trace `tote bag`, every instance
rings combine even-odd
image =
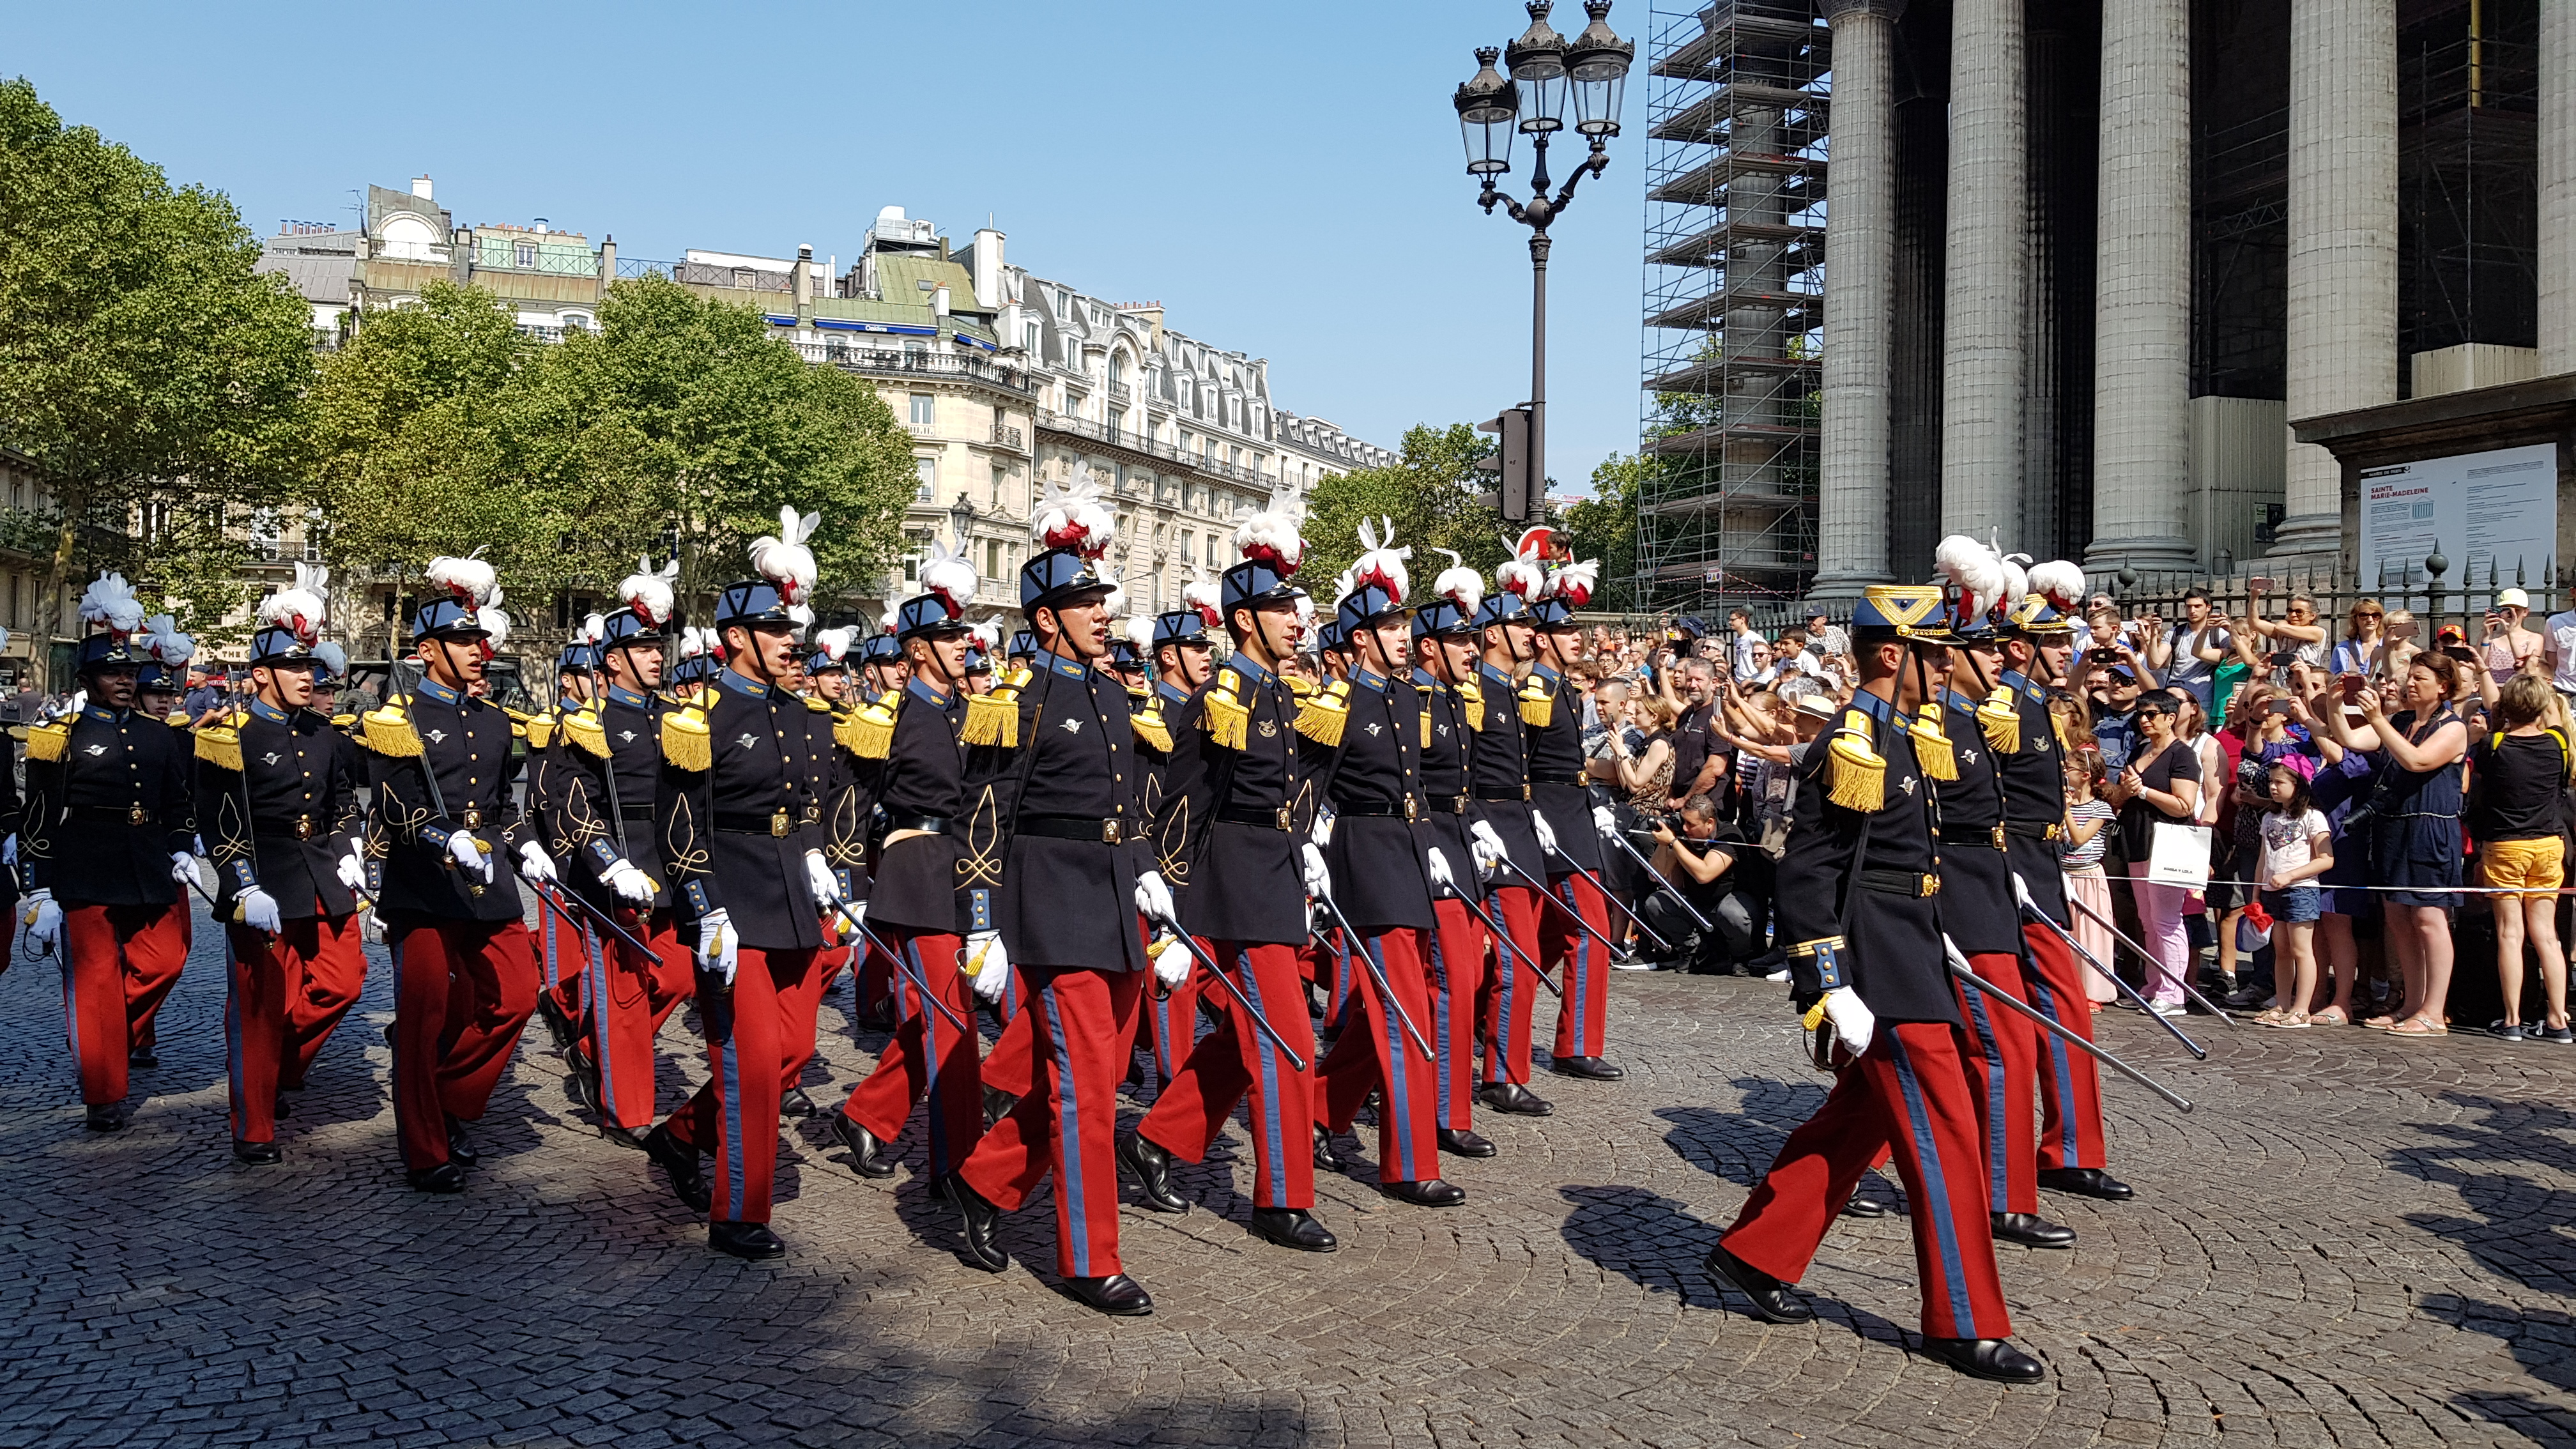
[[[2206,826],[2161,821],[2154,824],[2146,879],[2152,883],[2198,891],[2207,886],[2211,872],[2212,829]]]

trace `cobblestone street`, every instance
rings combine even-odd
[[[476,1138],[485,1160],[463,1197],[424,1197],[402,1186],[386,1094],[388,971],[327,1049],[282,1131],[284,1166],[246,1169],[226,1154],[221,970],[202,917],[196,955],[161,1020],[161,1068],[137,1075],[135,1126],[111,1138],[82,1131],[52,962],[21,962],[0,979],[0,1019],[13,1046],[0,1070],[0,1309],[9,1363],[0,1444],[879,1444],[1006,1443],[2066,1445],[2208,1440],[2305,1446],[2576,1442],[2576,1323],[2571,1322],[2576,1052],[2469,1037],[2409,1044],[2354,1030],[2202,1030],[2213,1060],[2197,1065],[2136,1016],[2106,1017],[2105,1038],[2200,1104],[2188,1117],[2112,1081],[2113,1168],[2141,1189],[2127,1206],[2052,1196],[2044,1206],[2082,1234],[2075,1252],[2007,1251],[2002,1265],[2021,1343],[2051,1367],[2045,1386],[2013,1391],[1964,1379],[1907,1351],[1917,1310],[1904,1220],[1842,1221],[1807,1281],[1820,1322],[1768,1328],[1726,1307],[1696,1266],[1788,1129],[1821,1099],[1777,988],[1755,981],[1619,976],[1610,1039],[1629,1079],[1606,1086],[1541,1076],[1556,1116],[1480,1122],[1502,1155],[1447,1167],[1470,1201],[1447,1213],[1389,1203],[1358,1175],[1325,1179],[1318,1214],[1345,1245],[1326,1258],[1272,1250],[1247,1236],[1249,1147],[1240,1130],[1178,1185],[1201,1206],[1183,1218],[1127,1211],[1123,1254],[1159,1306],[1148,1320],[1104,1320],[1058,1293],[1043,1201],[1005,1222],[1016,1268],[996,1279],[955,1261],[952,1220],[923,1190],[917,1122],[892,1183],[863,1183],[823,1152],[819,1127],[790,1124],[776,1224],[793,1249],[778,1265],[718,1258],[637,1154],[596,1137],[570,1107],[536,1025]],[[849,1032],[846,985],[831,1000],[809,1092],[827,1107],[867,1070],[875,1038]],[[703,1064],[677,1018],[664,1036],[666,1106]]]

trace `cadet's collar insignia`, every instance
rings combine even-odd
[[[1256,687],[1272,682],[1274,677],[1271,671],[1253,660],[1246,654],[1238,652],[1226,662],[1225,667],[1239,673],[1248,684]]]
[[[649,702],[645,696],[619,685],[610,685],[607,691],[607,696],[610,700],[633,707],[642,708],[647,707]]]
[[[1436,694],[1445,689],[1443,683],[1426,669],[1417,667],[1412,673],[1412,682],[1418,686]]]
[[[1479,672],[1482,677],[1510,686],[1512,681],[1509,675],[1499,668],[1489,662],[1479,664]]]
[[[1979,701],[1970,699],[1955,690],[1944,690],[1944,702],[1948,708],[1964,715],[1974,716],[1980,706]]]
[[[1350,672],[1350,680],[1353,684],[1366,687],[1376,692],[1383,693],[1387,682],[1385,678],[1373,672],[1363,663]]]
[[[1189,692],[1181,689],[1167,681],[1158,680],[1156,692],[1166,702],[1176,704],[1185,703],[1190,697]]]
[[[1092,672],[1087,664],[1056,654],[1049,654],[1047,658],[1049,671],[1060,676],[1075,679],[1085,679]]]
[[[1897,717],[1892,703],[1866,690],[1860,690],[1854,694],[1850,707],[1861,711],[1880,722],[1887,722]]]
[[[2028,684],[2027,676],[2021,671],[2007,669],[2000,676],[2001,683],[2018,692]]]
[[[274,723],[286,723],[291,718],[288,714],[255,697],[250,704],[249,711],[253,716]]]
[[[93,757],[102,757],[106,752],[106,747],[102,744],[92,744],[85,747],[86,752]]]
[[[117,723],[120,717],[116,712],[103,707],[93,705],[85,708],[83,714],[85,718],[104,723]]]
[[[719,672],[719,679],[727,687],[744,696],[759,699],[766,699],[770,693],[766,687],[726,667]]]
[[[426,738],[434,743],[443,743],[446,736],[443,729],[432,729],[424,733]]]
[[[460,692],[424,675],[417,684],[418,693],[433,701],[451,705],[460,703],[464,696]]]
[[[1062,722],[1061,727],[1069,734],[1078,734],[1083,722],[1077,718],[1068,718]]]
[[[1542,662],[1533,665],[1533,673],[1546,680],[1553,685],[1561,679],[1560,672]]]
[[[559,702],[558,709],[561,714],[570,715],[582,712],[586,707],[584,702],[570,696],[566,696]]]
[[[908,681],[906,692],[936,707],[945,708],[949,701],[949,696],[917,676]]]

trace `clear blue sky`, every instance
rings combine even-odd
[[[622,256],[666,260],[691,247],[786,255],[801,241],[848,261],[881,205],[934,220],[961,242],[991,214],[1016,264],[1114,300],[1162,299],[1179,331],[1271,360],[1275,400],[1391,447],[1412,422],[1478,421],[1527,395],[1529,277],[1524,228],[1475,209],[1449,93],[1474,70],[1473,45],[1505,43],[1527,20],[1513,0],[1250,0],[669,5],[239,6],[15,1],[7,6],[0,74],[25,74],[53,106],[188,180],[224,189],[263,235],[286,219],[347,222],[353,189],[428,174],[459,224],[531,221],[616,238]],[[1631,75],[1626,134],[1556,231],[1551,273],[1550,471],[1569,492],[1637,436],[1644,77]],[[1641,40],[1647,0],[1618,0],[1613,27]],[[1564,0],[1553,19],[1569,35],[1585,23],[1578,0]]]

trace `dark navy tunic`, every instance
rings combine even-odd
[[[1528,729],[1529,776],[1533,802],[1546,816],[1562,857],[1549,860],[1549,874],[1565,874],[1567,861],[1597,874],[1603,868],[1603,848],[1591,814],[1594,802],[1587,787],[1581,732],[1582,689],[1544,664],[1534,666],[1533,676],[1544,681],[1554,696],[1549,724]]]
[[[989,904],[978,920],[972,905],[989,901],[989,883],[970,883],[961,877],[961,850],[989,853],[999,842],[987,834],[970,847],[967,771],[972,749],[958,739],[970,698],[962,688],[945,694],[917,677],[907,684],[897,703],[893,742],[877,776],[875,799],[884,809],[889,842],[879,855],[869,905],[870,920],[915,931],[946,933],[990,928]],[[931,831],[893,841],[896,832]]]
[[[2069,924],[2063,881],[2064,758],[2046,691],[2018,672],[2006,671],[2001,682],[2014,691],[2020,722],[2019,749],[2002,757],[1999,770],[2004,788],[2008,862],[2043,913],[2061,926]]]
[[[243,770],[236,772],[208,759],[198,759],[196,819],[217,879],[215,909],[218,919],[230,919],[238,896],[255,885],[275,899],[284,920],[346,915],[356,908],[356,898],[338,878],[337,862],[361,841],[363,821],[356,783],[348,769],[341,736],[325,718],[309,710],[282,711],[256,699],[227,723],[240,742]]]
[[[501,922],[522,919],[514,871],[519,844],[533,837],[512,802],[514,726],[502,707],[423,678],[412,695],[394,704],[406,715],[422,749],[416,756],[369,750],[375,805],[370,852],[374,856],[381,909],[388,920],[405,916]],[[468,833],[487,847],[494,869],[489,885],[456,864],[448,849],[456,833]]]
[[[57,760],[28,759],[20,860],[28,890],[51,888],[62,904],[169,906],[178,901],[184,888],[173,878],[171,855],[192,849],[193,834],[189,741],[148,713],[91,706],[72,719],[38,729],[68,734]]]
[[[1309,924],[1298,857],[1311,823],[1313,795],[1330,753],[1295,732],[1296,698],[1271,670],[1238,653],[1182,706],[1165,705],[1174,748],[1163,775],[1164,796],[1156,818],[1156,841],[1185,926],[1194,936],[1241,943],[1299,944]],[[1232,691],[1248,712],[1242,749],[1221,746],[1208,732],[1205,699],[1231,677]]]
[[[1478,681],[1485,727],[1478,731],[1469,768],[1472,817],[1490,824],[1515,865],[1543,881],[1548,869],[1531,822],[1531,788],[1528,775],[1526,727],[1518,714],[1517,684],[1508,674],[1489,663],[1480,666]],[[1496,876],[1491,885],[1528,885],[1507,869]]]
[[[1422,699],[1409,682],[1390,681],[1361,667],[1350,675],[1349,712],[1327,791],[1336,818],[1326,854],[1337,904],[1350,925],[1370,934],[1390,928],[1431,929],[1437,922],[1415,827],[1425,809],[1421,768]]]
[[[710,738],[710,770],[689,771],[664,755],[659,803],[663,866],[675,889],[676,924],[684,937],[694,937],[703,916],[722,908],[742,944],[761,950],[788,951],[820,948],[820,907],[814,898],[803,855],[826,848],[825,810],[836,775],[829,719],[789,690],[760,684],[727,668],[700,698]]]
[[[1112,971],[1148,969],[1133,896],[1137,875],[1156,866],[1138,802],[1140,775],[1124,683],[1080,661],[1043,653],[1031,662],[1033,677],[1021,694],[1017,751],[978,747],[972,770],[990,789],[990,805],[1002,843],[1000,879],[991,896],[993,920],[1015,965]]]
[[[1942,881],[1937,914],[1946,933],[1967,954],[2018,954],[2022,947],[2018,909],[2012,893],[2003,828],[2004,795],[1995,760],[1975,714],[1979,702],[1955,691],[1944,691],[1942,726],[1952,743],[1959,779],[1935,783]]]

